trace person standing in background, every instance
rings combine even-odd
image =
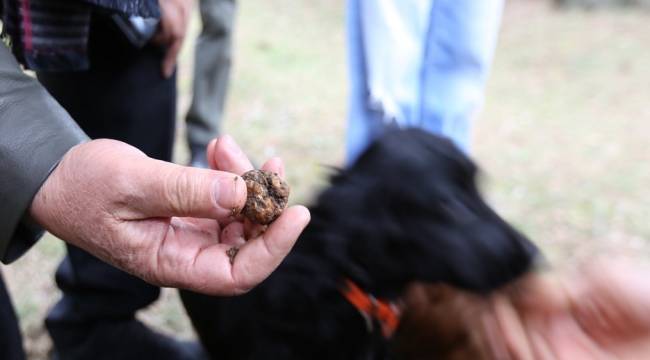
[[[196,42],[193,84],[193,97],[191,105],[186,116],[187,134],[187,140],[190,152],[190,166],[207,168],[205,149],[209,141],[217,136],[220,132],[220,126],[223,116],[231,69],[232,57],[233,32],[235,23],[236,7],[235,0],[200,0],[199,4],[202,23],[202,30]]]
[[[450,138],[465,151],[469,151],[471,123],[482,103],[484,88],[497,40],[504,0],[431,0],[415,1],[379,0],[373,1],[347,0],[347,30],[349,58],[350,88],[347,140],[347,162],[351,163],[387,126],[418,127]]]
[[[137,148],[148,156],[163,161],[171,161],[174,141],[176,113],[176,59],[184,38],[194,0],[90,1],[53,2],[46,0],[30,0],[29,2],[5,1],[5,16],[8,32],[12,36],[14,54],[36,73],[38,80],[91,139],[107,138],[122,141]],[[81,248],[68,243],[66,256],[57,270],[56,281],[63,295],[47,316],[46,327],[53,341],[55,356],[59,359],[141,359],[143,353],[158,359],[200,359],[203,352],[197,342],[182,342],[149,329],[135,317],[136,312],[154,302],[159,296],[160,288],[108,264]],[[127,10],[139,7],[143,9],[134,14]]]
[[[309,220],[308,209],[298,206],[289,207],[263,234],[246,240],[241,233],[231,229],[243,227],[243,221],[232,218],[233,209],[243,209],[247,197],[243,179],[238,176],[251,164],[232,138],[225,136],[212,140],[207,150],[212,170],[191,168],[149,158],[141,151],[122,142],[104,139],[90,141],[69,115],[33,77],[25,74],[7,46],[0,45],[0,181],[0,262],[10,264],[30,249],[47,230],[59,238],[155,286],[179,287],[217,296],[232,296],[249,290],[262,281],[277,267],[290,250]],[[25,360],[25,354],[16,315],[0,272],[0,360]],[[151,352],[147,337],[133,337],[133,333],[114,331],[105,334],[109,341],[121,340],[112,350],[89,357],[79,350],[65,358],[100,359],[125,359],[124,352],[138,353],[137,360],[169,358],[180,359],[172,354],[163,357]],[[77,64],[84,63],[83,48],[73,47],[73,54],[62,48],[46,54],[55,58],[35,58],[33,52],[16,54],[33,66],[55,65],[54,60],[70,59]],[[284,173],[282,159],[272,158],[263,165],[265,170]],[[81,11],[85,5],[71,3],[63,9],[78,11],[77,26],[89,19]],[[55,25],[40,33],[39,46],[44,45],[57,34]],[[87,318],[88,336],[99,339],[92,318]],[[133,7],[118,12],[124,14],[149,14],[146,9]],[[232,245],[244,243],[234,260],[226,252]],[[25,44],[17,33],[11,32],[14,46]],[[28,270],[32,275],[42,272],[38,263]],[[94,304],[78,303],[80,313]],[[79,336],[83,349],[90,350],[83,336]],[[113,318],[114,323],[128,322],[128,318]],[[82,286],[65,290],[84,292]],[[113,303],[114,310],[120,310],[121,303]],[[89,273],[77,273],[86,279]],[[66,27],[70,22],[57,22]],[[59,354],[54,359],[64,358]]]

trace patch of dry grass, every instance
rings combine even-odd
[[[488,174],[490,194],[498,206],[534,239],[542,244],[553,261],[568,262],[596,255],[628,254],[645,259],[650,253],[650,204],[645,193],[650,180],[649,122],[650,118],[650,53],[646,47],[650,37],[650,28],[643,25],[650,19],[650,13],[632,11],[584,12],[579,11],[557,12],[540,2],[520,1],[511,3],[505,15],[502,35],[483,117],[477,124],[475,152]]]

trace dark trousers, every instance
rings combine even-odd
[[[125,142],[138,148],[151,157],[167,161],[171,160],[175,124],[176,78],[164,79],[161,74],[162,51],[156,47],[149,45],[143,49],[134,48],[107,18],[94,16],[91,23],[90,50],[91,70],[81,72],[49,73],[37,73],[38,78],[53,96],[71,115],[91,138],[110,138]],[[50,313],[46,322],[58,353],[72,352],[78,354],[77,358],[84,358],[96,351],[109,351],[102,359],[110,356],[110,349],[100,348],[87,338],[92,334],[93,327],[103,323],[133,319],[136,311],[150,304],[158,298],[160,289],[107,264],[78,248],[68,245],[68,254],[56,272],[56,280],[63,293],[63,297]],[[61,358],[76,358],[66,355]]]
[[[16,316],[8,293],[0,272],[0,359],[7,360],[25,360],[25,354],[22,345],[22,340]]]

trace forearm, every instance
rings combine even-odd
[[[9,262],[14,259],[35,240],[36,232],[28,223],[26,215],[34,196],[57,163],[70,148],[86,140],[86,136],[68,115],[34,79],[24,74],[9,51],[4,45],[0,45],[0,219],[0,259],[4,262]]]

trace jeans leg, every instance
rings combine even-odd
[[[348,143],[348,161],[350,162],[360,154],[369,143],[384,132],[388,124],[404,127],[415,126],[419,109],[420,70],[424,51],[424,44],[428,29],[428,16],[433,0],[413,1],[375,0],[377,1],[349,1],[347,10],[348,22],[349,69],[350,85]]]
[[[474,1],[470,0],[433,0],[429,3],[412,4],[396,2],[364,3],[359,0],[349,0],[347,10],[347,24],[350,88],[347,143],[348,163],[354,160],[372,140],[385,130],[385,114],[387,105],[396,113],[396,123],[403,127],[420,127],[433,133],[449,137],[466,152],[469,148],[471,121],[482,104],[484,88],[497,39],[503,5],[503,0]],[[421,16],[422,9],[429,9],[429,17]],[[371,101],[378,101],[379,105],[372,105]]]
[[[188,143],[192,146],[204,148],[212,139],[218,135],[228,89],[232,58],[232,35],[234,28],[236,9],[235,0],[200,0],[200,11],[202,22],[202,29],[196,43],[193,85],[193,99],[186,118]]]
[[[484,88],[489,71],[497,41],[503,7],[503,0],[435,0],[431,12],[429,30],[422,73],[420,122],[422,128],[450,137],[458,146],[467,151],[469,147],[471,123],[482,104]]]
[[[367,84],[367,73],[361,17],[361,0],[347,0],[346,22],[347,32],[349,78],[348,123],[346,137],[346,161],[348,165],[354,162],[373,139],[377,137],[383,127],[381,115],[369,107],[369,96]]]

